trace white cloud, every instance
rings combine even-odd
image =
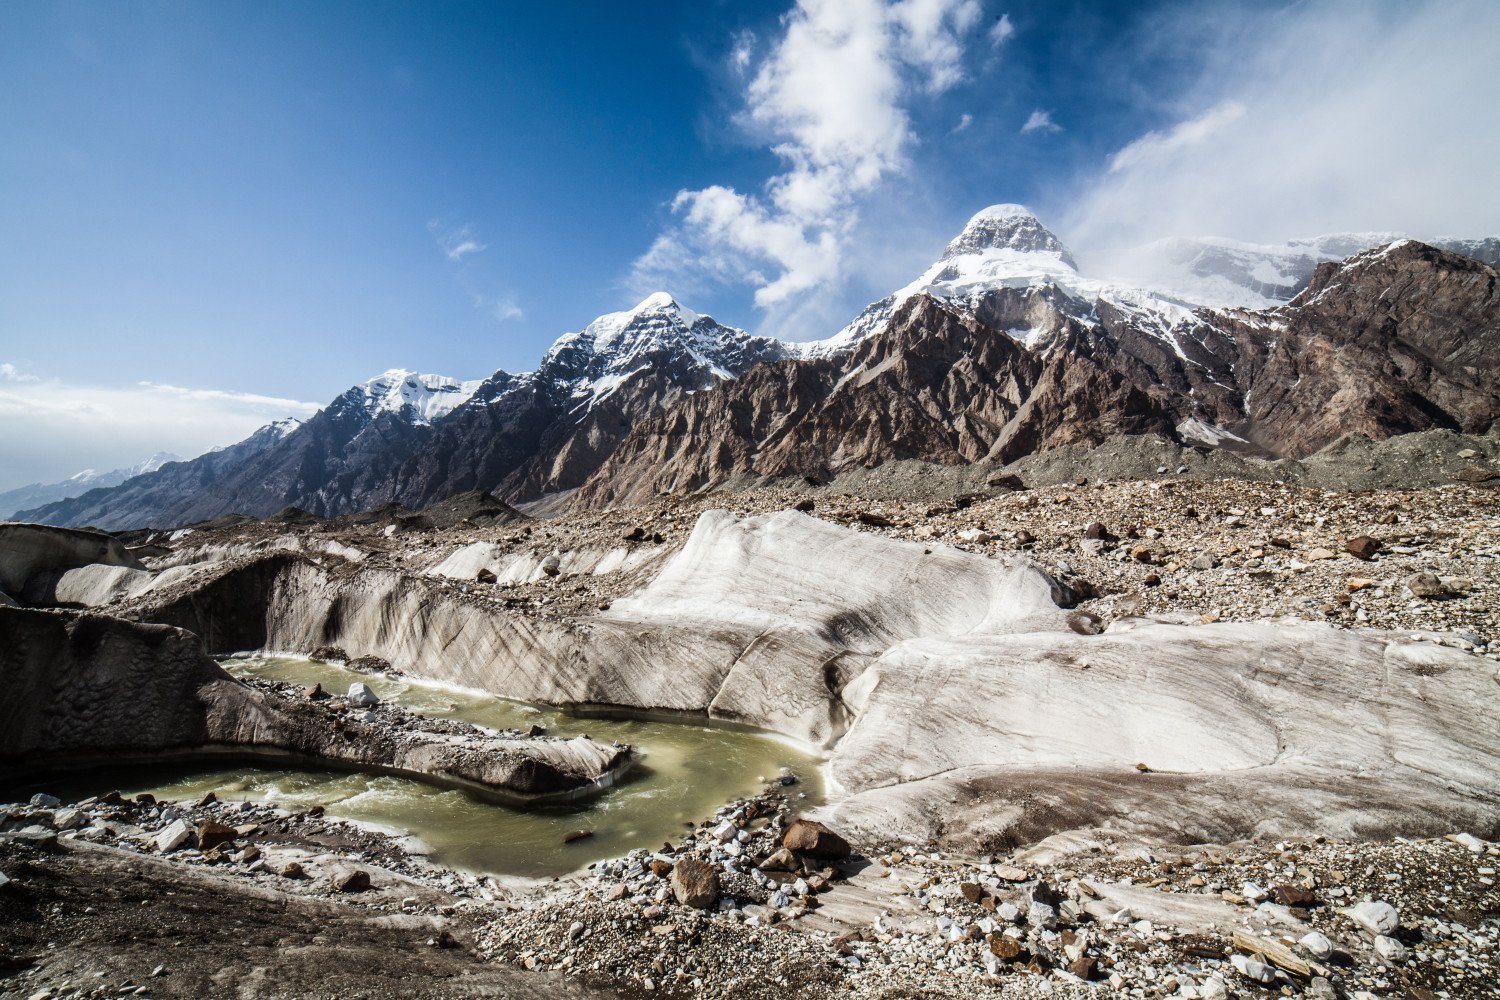
[[[489,305],[489,311],[492,317],[501,322],[524,320],[525,314],[516,301],[514,297],[506,295],[496,299]]]
[[[40,381],[40,377],[22,372],[13,363],[0,363],[0,380],[12,382],[19,382],[23,383]]]
[[[1016,29],[1007,14],[1002,14],[996,21],[988,32],[988,37],[993,47],[1000,47],[1015,34]]]
[[[971,126],[973,122],[973,116],[968,113],[963,113],[958,122],[950,132],[955,133],[962,132]]]
[[[1500,201],[1494,190],[1495,163],[1500,161],[1500,102],[1477,98],[1494,91],[1495,39],[1500,36],[1500,3],[1459,1],[1441,4],[1378,3],[1294,5],[1281,11],[1241,10],[1232,15],[1216,9],[1212,22],[1184,23],[1187,9],[1177,11],[1179,45],[1201,63],[1201,83],[1174,98],[1176,122],[1146,133],[1115,152],[1073,200],[1061,227],[1081,251],[1136,244],[1170,235],[1218,235],[1269,242],[1332,231],[1405,231],[1417,236],[1478,235],[1500,232]]]
[[[1113,173],[1145,166],[1170,164],[1183,152],[1195,146],[1201,146],[1244,116],[1246,109],[1245,105],[1236,100],[1227,100],[1196,117],[1181,122],[1164,132],[1152,131],[1131,142],[1113,155],[1108,170]]]
[[[1062,127],[1052,120],[1050,111],[1038,109],[1033,111],[1020,129],[1021,134],[1026,134],[1038,131],[1051,132],[1062,131]]]
[[[56,482],[84,468],[112,469],[136,462],[160,450],[188,456],[198,455],[210,448],[239,441],[269,421],[290,416],[306,417],[319,410],[319,404],[260,394],[208,388],[194,388],[146,382],[121,386],[86,385],[26,375],[27,381],[15,381],[0,368],[0,422],[7,430],[0,440],[0,490],[35,482]]]
[[[786,307],[795,296],[837,282],[850,231],[858,219],[859,200],[906,167],[909,149],[916,140],[904,102],[914,95],[946,91],[963,78],[964,41],[982,14],[978,0],[802,0],[782,21],[784,32],[751,73],[738,125],[767,143],[786,169],[768,180],[760,194],[748,194],[720,185],[679,192],[671,205],[678,221],[633,265],[633,284],[643,289],[669,284],[679,289],[700,281],[746,281],[755,289],[755,304],[764,309]],[[753,59],[749,45],[735,45],[730,63],[746,70]]]
[[[444,227],[438,220],[431,220],[428,225],[428,229],[448,259],[455,262],[461,261],[465,256],[482,252],[487,249],[487,244],[479,242],[470,224],[455,228]]]

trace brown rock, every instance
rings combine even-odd
[[[1437,598],[1448,596],[1450,590],[1434,573],[1422,572],[1414,575],[1407,579],[1406,584],[1409,591],[1414,595],[1421,598]]]
[[[790,872],[796,870],[798,865],[795,855],[789,850],[783,847],[774,852],[763,862],[758,867],[764,871],[773,871]]]
[[[1318,898],[1312,891],[1297,885],[1287,884],[1281,884],[1273,887],[1271,893],[1271,897],[1274,902],[1284,906],[1309,908],[1318,904]]]
[[[674,867],[672,863],[661,859],[652,859],[649,865],[650,870],[659,878],[663,878],[670,874]]]
[[[1024,950],[1019,941],[1011,936],[1002,934],[997,934],[990,937],[989,942],[991,952],[997,957],[1004,961],[1012,961],[1021,958]]]
[[[1068,965],[1068,972],[1080,979],[1087,981],[1093,978],[1097,962],[1094,958],[1087,956],[1081,956]]]
[[[984,891],[982,887],[976,883],[970,882],[965,882],[959,884],[959,889],[964,898],[971,903],[979,903],[984,895]]]
[[[692,858],[683,858],[676,863],[671,873],[670,882],[674,896],[679,903],[698,909],[707,909],[717,904],[721,892],[716,870],[708,863]]]
[[[1370,561],[1381,548],[1382,544],[1379,540],[1367,535],[1360,535],[1347,540],[1345,544],[1346,550],[1359,559]]]
[[[577,830],[565,834],[563,838],[563,843],[566,844],[593,837],[593,831],[587,830]]]
[[[290,879],[301,879],[306,877],[305,871],[302,865],[294,860],[285,864],[280,870],[280,875],[285,878]]]
[[[850,853],[850,845],[839,835],[821,823],[805,819],[797,819],[788,827],[783,837],[783,846],[789,850],[812,858],[833,860],[847,857]]]
[[[487,568],[481,568],[476,574],[476,582],[484,584],[493,584],[497,582],[497,578],[495,574]]]
[[[310,700],[323,700],[331,697],[326,693],[319,682],[310,687],[304,688],[304,696]]]
[[[357,893],[369,890],[372,886],[370,875],[368,871],[361,869],[355,869],[336,879],[334,883],[335,890],[342,893]]]
[[[794,505],[792,509],[800,512],[809,513],[815,509],[815,503],[811,498],[807,498],[800,501]]]
[[[222,845],[230,843],[234,840],[237,834],[234,828],[212,821],[206,821],[198,824],[197,833],[199,849],[205,851],[212,850]]]

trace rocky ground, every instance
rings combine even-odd
[[[1459,998],[1500,996],[1500,847],[1461,833],[1435,840],[1262,842],[1175,848],[1153,854],[967,858],[939,855],[931,844],[852,843],[795,833],[790,801],[774,787],[757,799],[734,803],[672,844],[650,845],[573,877],[525,888],[436,867],[386,836],[275,807],[110,801],[0,805],[0,988],[22,996],[413,996],[642,995],[764,997],[1034,996]],[[340,573],[387,567],[456,598],[552,621],[588,614],[634,590],[682,544],[704,509],[750,514],[792,508],[866,532],[997,555],[1026,554],[1069,585],[1099,623],[1136,614],[1193,622],[1298,616],[1347,628],[1393,628],[1500,659],[1500,492],[1487,482],[1455,482],[1427,489],[1338,492],[1271,481],[1191,479],[1166,466],[1142,479],[1017,487],[1008,478],[847,493],[848,484],[782,483],[658,500],[641,507],[543,519],[459,518],[444,527],[419,527],[400,517],[334,522],[300,518],[206,526],[168,540],[155,561],[216,549],[232,564],[283,547],[327,552]],[[515,581],[425,575],[434,565],[478,541],[533,561],[539,569]],[[639,555],[635,569],[600,574],[564,570],[571,553],[615,551]],[[249,945],[227,950],[218,931],[228,920]]]
[[[1210,845],[1123,857],[1092,853],[1045,865],[1020,856],[975,858],[944,856],[925,844],[850,845],[828,828],[793,818],[787,797],[777,788],[732,804],[673,844],[598,863],[576,876],[526,888],[442,868],[407,854],[396,839],[310,813],[213,799],[181,804],[111,795],[65,805],[46,795],[0,808],[0,990],[26,997],[120,996],[544,996],[641,995],[752,997],[1036,996],[1458,998],[1500,995],[1500,892],[1495,886],[1500,847],[1462,833],[1437,840]]]

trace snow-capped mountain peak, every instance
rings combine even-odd
[[[470,398],[482,384],[483,380],[460,381],[446,376],[416,373],[405,369],[390,369],[350,390],[350,394],[355,394],[362,409],[371,417],[383,412],[405,415],[413,424],[429,424],[445,416]]]
[[[1076,262],[1062,242],[1025,207],[1017,204],[999,204],[983,209],[972,217],[958,236],[950,242],[939,259],[940,263],[967,257],[982,257],[992,252],[1045,255],[1070,269],[1076,270]]]
[[[655,292],[630,309],[600,316],[580,331],[562,335],[550,348],[536,374],[571,387],[571,395],[589,406],[613,392],[632,375],[648,368],[659,369],[687,391],[696,391],[722,379],[735,377],[756,362],[791,356],[796,350],[775,340],[753,336],[684,307],[666,292]]]

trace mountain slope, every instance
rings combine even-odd
[[[219,479],[239,468],[253,456],[279,443],[299,427],[300,421],[287,419],[268,424],[237,444],[210,452],[189,461],[167,463],[159,469],[134,477],[115,487],[92,489],[74,498],[19,512],[15,516],[16,520],[70,526],[95,526],[110,529],[139,526],[132,516],[133,511],[144,508],[155,510],[187,502]]]
[[[638,420],[763,362],[797,355],[798,347],[726,327],[658,292],[629,310],[601,316],[582,330],[559,337],[534,372],[515,375],[502,371],[472,383],[394,369],[348,390],[285,439],[247,453],[244,460],[185,494],[174,488],[146,489],[83,505],[46,507],[28,513],[46,522],[113,528],[186,524],[233,512],[264,516],[292,505],[328,517],[395,501],[416,510],[452,494],[477,489],[512,497],[569,489],[583,483]]]
[[[1154,310],[1148,301],[1077,297],[1088,283],[1010,281],[943,299],[923,290],[906,297],[886,326],[857,340],[842,353],[765,366],[641,423],[570,501],[575,508],[644,500],[662,491],[702,489],[741,473],[824,476],[901,457],[954,465],[979,460],[1005,462],[1059,445],[1100,442],[1114,434],[1151,432],[1187,439],[1242,440],[1272,454],[1300,458],[1353,431],[1377,438],[1440,426],[1475,434],[1491,431],[1500,417],[1500,274],[1485,264],[1410,240],[1318,268],[1311,285],[1289,304],[1266,310]],[[1044,271],[1059,261],[1049,250]]]

